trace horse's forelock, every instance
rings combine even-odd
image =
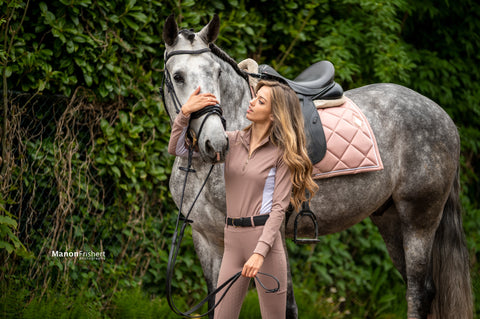
[[[183,29],[179,31],[179,35],[183,35],[187,40],[189,40],[192,44],[194,40],[196,35],[193,29]]]

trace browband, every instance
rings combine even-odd
[[[165,64],[169,58],[175,55],[188,54],[201,54],[207,52],[211,52],[210,48],[202,48],[204,49],[194,50],[179,50],[171,52],[166,54],[165,60]]]

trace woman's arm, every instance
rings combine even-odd
[[[265,224],[263,232],[258,241],[256,248],[254,252],[259,254],[265,257],[268,253],[274,242],[278,234],[284,220],[285,214],[288,208],[290,201],[292,186],[291,179],[291,175],[288,167],[280,155],[276,169],[272,208],[268,219]]]
[[[175,119],[173,124],[168,147],[168,151],[171,155],[180,156],[184,157],[188,155],[188,150],[186,142],[186,134],[188,127],[190,116],[185,116],[183,112],[179,112]]]

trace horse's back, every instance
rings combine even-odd
[[[347,91],[345,95],[353,100],[364,113],[369,121],[378,143],[379,149],[387,174],[389,174],[398,193],[403,195],[413,193],[421,195],[421,191],[439,194],[450,188],[451,182],[456,174],[459,159],[460,145],[458,132],[454,123],[447,113],[436,103],[430,99],[408,88],[394,84],[381,83],[370,85]]]
[[[434,153],[438,155],[446,155],[454,158],[458,158],[459,146],[459,137],[457,129],[454,123],[447,113],[436,103],[430,99],[408,88],[399,85],[386,83],[378,83],[347,91],[345,95],[354,101],[366,116],[377,139],[382,157],[388,156],[382,148],[392,148],[387,146],[394,144],[394,148],[405,153],[415,153],[419,155],[427,153]]]
[[[353,100],[362,110],[370,121],[372,126],[379,125],[386,130],[394,130],[392,125],[399,126],[406,131],[412,130],[420,132],[424,130],[441,134],[444,133],[458,138],[458,133],[455,125],[449,116],[437,103],[415,91],[400,85],[388,83],[377,83],[346,91],[345,95]]]
[[[379,171],[327,178],[318,181],[320,189],[312,199],[311,205],[319,220],[319,230],[322,235],[346,229],[375,212],[390,199],[411,198],[421,202],[426,200],[424,194],[435,196],[444,197],[445,190],[449,188],[454,177],[458,163],[459,138],[455,125],[446,112],[434,102],[418,93],[405,87],[393,84],[373,84],[344,92],[346,96],[356,103],[365,115],[375,135],[384,169]],[[291,231],[291,220],[287,232]]]

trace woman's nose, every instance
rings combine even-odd
[[[250,105],[252,105],[252,107],[255,103],[257,99],[257,97],[254,97],[254,98],[250,100]]]

